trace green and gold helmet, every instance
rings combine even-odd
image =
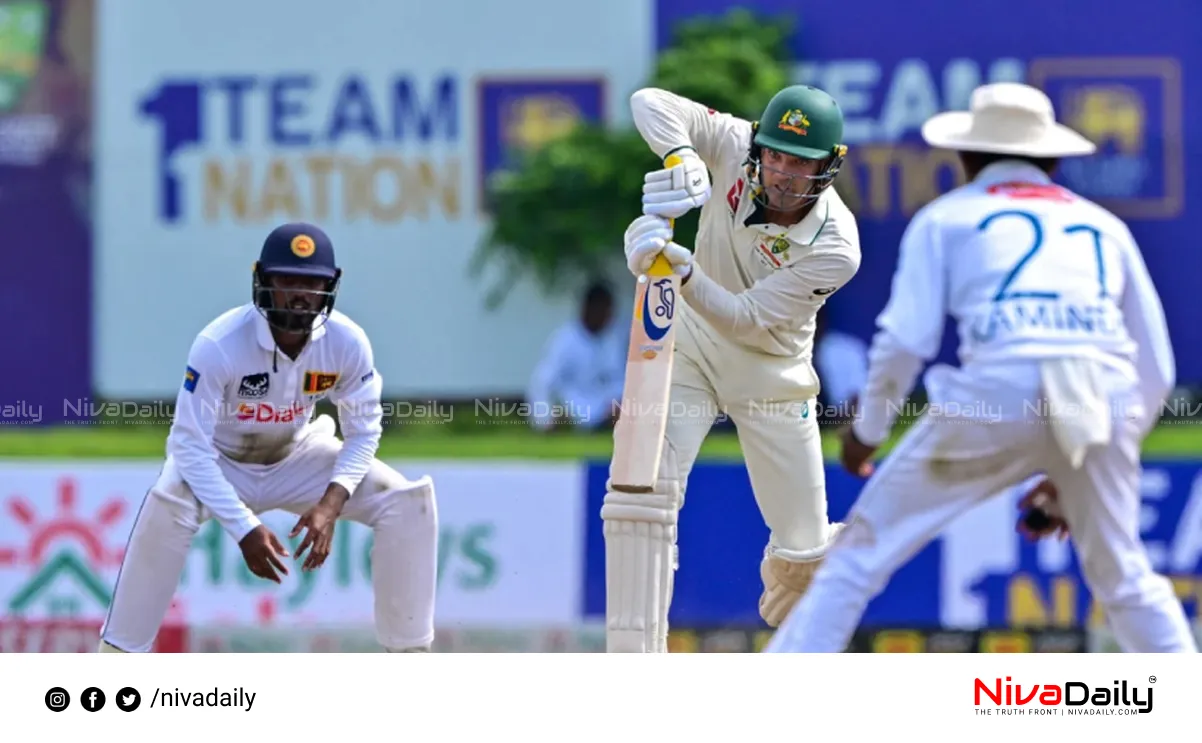
[[[842,111],[835,100],[827,93],[813,86],[795,85],[783,89],[770,100],[758,122],[754,126],[754,134],[748,160],[748,176],[759,191],[762,150],[771,149],[806,160],[827,160],[826,166],[816,175],[807,177],[811,182],[804,193],[806,199],[814,199],[832,183],[842,164],[848,148],[842,142],[844,123]]]

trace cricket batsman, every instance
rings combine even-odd
[[[138,511],[101,632],[100,652],[149,652],[168,610],[199,526],[212,517],[239,546],[250,573],[278,584],[294,559],[305,572],[320,568],[329,554],[337,520],[350,519],[373,528],[372,572],[377,638],[391,652],[426,652],[432,647],[438,529],[434,487],[428,476],[412,482],[376,458],[382,427],[381,381],[367,334],[334,306],[341,275],[330,238],[315,225],[290,222],[268,234],[253,272],[252,302],[223,313],[200,332],[192,344],[168,439],[166,462]],[[287,538],[302,536],[294,554],[257,516],[277,508],[300,516]],[[326,398],[336,405],[344,439],[338,439],[331,416],[313,417],[315,403]]]
[[[641,276],[661,252],[683,279],[667,422],[656,491],[643,495],[608,490],[602,510],[607,552],[607,643],[609,652],[667,652],[668,613],[677,561],[676,526],[690,470],[716,416],[725,411],[736,424],[757,503],[770,532],[760,568],[763,589],[758,612],[769,625],[776,627],[803,593],[839,526],[829,523],[816,400],[820,384],[811,362],[815,316],[829,297],[856,274],[861,260],[856,220],[831,185],[845,157],[842,112],[829,94],[809,86],[791,86],[774,95],[757,122],[746,121],[660,89],[642,89],[631,100],[635,126],[660,160],[677,155],[681,163],[646,174],[642,215],[625,233],[625,250],[630,271]],[[675,243],[669,220],[701,208],[697,245],[691,250]]]
[[[858,414],[844,436],[841,461],[850,472],[870,477],[811,587],[770,642],[767,652],[844,652],[870,600],[882,590],[891,576],[959,514],[1035,474],[1047,477],[1021,504],[1052,497],[1059,516],[1038,536],[1069,533],[1089,591],[1102,608],[1121,648],[1128,652],[1198,652],[1183,609],[1167,579],[1155,572],[1140,538],[1140,449],[1175,382],[1174,357],[1161,303],[1131,231],[1116,215],[1051,181],[1059,160],[1093,154],[1096,145],[1055,120],[1052,103],[1041,90],[1016,83],[997,83],[974,90],[969,111],[941,113],[926,122],[921,131],[928,145],[958,151],[969,183],[934,200],[917,213],[903,236],[891,296],[879,319]],[[960,367],[933,366],[924,379],[931,406],[873,474],[870,459],[886,437],[924,362],[937,354],[948,313],[958,322]]]

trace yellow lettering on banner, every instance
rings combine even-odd
[[[268,167],[268,173],[260,196],[259,213],[265,216],[274,216],[283,215],[292,220],[297,220],[302,216],[294,178],[288,165],[283,159],[273,158]]]
[[[1008,582],[1006,593],[1006,621],[1009,626],[1033,628],[1086,626],[1091,627],[1101,626],[1105,622],[1104,607],[1095,599],[1091,600],[1085,617],[1080,617],[1077,609],[1079,597],[1088,590],[1074,578],[1067,576],[1059,576],[1052,579],[1049,593],[1045,596],[1032,576],[1025,574],[1017,574]],[[1202,580],[1193,576],[1170,576],[1175,593],[1193,617],[1202,608]]]
[[[406,193],[413,193],[407,182],[404,165],[398,157],[378,157],[372,159],[367,167],[365,179],[368,187],[363,191],[368,201],[368,208],[373,219],[382,222],[391,222],[399,220],[405,213],[406,208],[404,197]],[[415,209],[419,211],[423,210],[424,203],[415,204]],[[394,195],[388,201],[385,195],[388,191]],[[381,174],[387,183],[381,185]]]
[[[1075,582],[1068,578],[1058,577],[1052,580],[1050,595],[1046,601],[1034,579],[1027,575],[1017,575],[1011,581],[1007,589],[1007,625],[1023,627],[1070,626],[1075,625],[1077,593]]]
[[[862,205],[862,216],[869,218],[910,217],[922,207],[951,188],[961,185],[964,180],[958,157],[954,151],[932,149],[919,145],[867,145],[855,148],[849,156],[849,165],[843,168],[839,177]]]
[[[204,172],[204,210],[205,220],[212,222],[222,220],[224,208],[231,210],[234,221],[244,221],[248,218],[249,208],[249,199],[250,163],[243,159],[234,163],[233,173],[228,172],[221,161],[210,160],[205,163]]]
[[[304,219],[323,221],[333,217],[348,221],[367,219],[377,223],[396,223],[408,218],[426,219],[438,214],[450,220],[461,217],[461,169],[458,157],[405,159],[394,155],[378,155],[367,159],[322,153],[295,158],[277,157],[260,164],[249,158],[210,158],[203,165],[203,211],[206,222],[229,220],[240,223],[254,223]]]
[[[420,160],[416,167],[419,192],[436,194],[444,213],[450,216],[458,216],[460,209],[458,185],[459,181],[459,163],[457,159],[444,163],[445,171],[436,171],[428,160]],[[426,213],[424,209],[421,216],[425,219]]]
[[[892,185],[891,170],[893,160],[891,148],[870,147],[861,152],[861,157],[867,169],[867,184],[868,198],[861,203],[866,203],[870,213],[874,216],[886,216],[891,210],[891,195]]]
[[[439,163],[423,158],[407,161],[395,156],[375,156],[365,164],[347,159],[343,160],[345,219],[355,220],[367,213],[376,222],[396,222],[408,217],[428,218],[432,204],[439,204],[443,215],[451,220],[460,216],[459,189],[459,160],[451,157]]]
[[[1195,616],[1202,612],[1202,580],[1187,576],[1176,576],[1171,578],[1176,596],[1186,607],[1188,611],[1192,607]]]
[[[910,216],[943,193],[941,181],[961,178],[961,171],[957,153],[947,150],[919,151],[907,149],[899,149],[897,153],[900,167],[900,207],[903,215]],[[950,178],[941,179],[940,171],[945,171]]]
[[[872,653],[920,653],[925,652],[926,640],[922,632],[906,630],[884,630],[876,635],[872,641]]]
[[[338,161],[343,185],[342,195],[343,201],[343,217],[348,221],[354,221],[362,217],[363,213],[368,210],[368,205],[371,199],[369,194],[372,184],[367,180],[365,171],[356,162],[349,158],[343,158]]]
[[[324,155],[316,155],[305,158],[305,163],[310,180],[312,196],[311,209],[311,218],[317,221],[323,221],[327,219],[330,212],[330,193],[329,180],[331,172],[335,170],[335,161],[332,156]]]

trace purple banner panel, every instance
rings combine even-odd
[[[0,244],[4,281],[0,294],[0,425],[44,425],[74,420],[64,402],[90,396],[91,384],[91,100],[94,0],[0,0]]]

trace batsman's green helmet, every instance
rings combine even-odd
[[[770,100],[757,124],[753,144],[802,158],[816,160],[844,154],[842,141],[844,124],[843,114],[836,101],[826,92],[812,86],[797,85],[784,88]]]

